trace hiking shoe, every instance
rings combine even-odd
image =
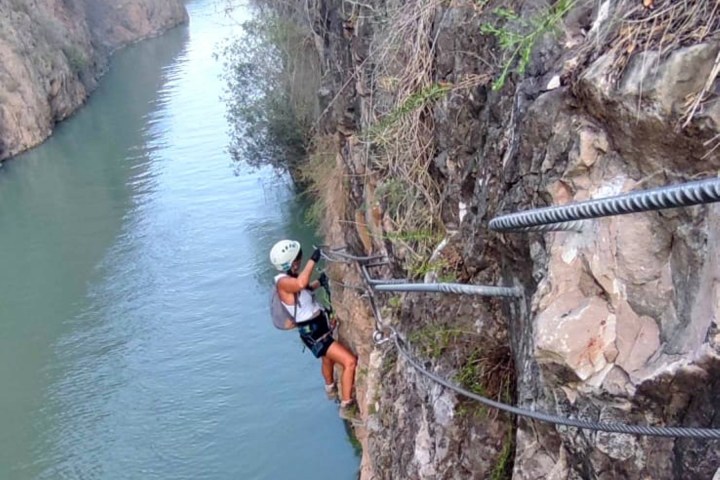
[[[350,400],[348,401],[342,401],[340,405],[339,414],[340,418],[351,422],[356,424],[361,423],[360,414],[358,407],[354,400]]]
[[[335,384],[324,385],[326,395],[329,400],[336,400],[338,399],[338,395],[337,388]]]

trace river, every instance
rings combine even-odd
[[[221,61],[212,59],[218,44],[234,30],[216,0],[189,0],[190,24],[115,54],[111,68],[85,107],[61,125],[45,144],[6,163],[0,171],[0,479],[356,479],[359,458],[333,403],[325,398],[318,360],[302,349],[297,334],[273,330],[268,314],[268,294],[273,275],[267,254],[273,242],[287,236],[300,239],[309,251],[315,238],[303,219],[304,207],[283,179],[270,171],[252,171],[234,166],[228,155]]]

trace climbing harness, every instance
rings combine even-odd
[[[409,353],[408,344],[393,327],[385,324],[377,304],[374,291],[428,292],[509,297],[513,298],[522,297],[523,293],[519,287],[487,286],[445,283],[425,284],[409,283],[404,279],[385,280],[372,278],[367,268],[386,265],[385,256],[357,256],[347,253],[345,248],[327,248],[323,255],[327,261],[357,265],[365,286],[365,295],[369,300],[375,323],[372,339],[376,345],[383,345],[391,341],[401,355],[413,368],[426,377],[450,390],[488,406],[516,415],[552,424],[597,431],[648,436],[720,440],[720,429],[685,427],[634,425],[619,423],[595,422],[558,416],[502,403],[466,390],[431,372]],[[720,201],[720,178],[687,183],[676,186],[659,188],[557,207],[550,207],[511,214],[495,218],[490,223],[490,228],[497,231],[525,231],[578,230],[582,220],[606,216],[694,205]]]
[[[326,341],[333,333],[329,323],[330,322],[329,315],[325,312],[321,312],[317,317],[322,316],[327,323],[327,331],[316,339],[314,336],[318,330],[323,328],[320,323],[321,319],[315,318],[302,323],[298,325],[299,332],[304,345],[302,350],[304,351],[305,347],[309,348],[315,357],[319,358],[322,353],[324,353],[329,345]]]

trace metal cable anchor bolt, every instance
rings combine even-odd
[[[384,333],[383,332],[379,330],[375,330],[372,335],[373,340],[376,345],[381,345],[385,343],[391,339],[387,337],[386,338]]]

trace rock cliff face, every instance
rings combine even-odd
[[[582,232],[498,234],[488,230],[488,221],[498,214],[539,206],[554,205],[717,175],[720,169],[719,14],[716,2],[686,1],[412,1],[323,2],[315,2],[316,43],[326,66],[326,83],[319,93],[328,108],[323,127],[338,139],[337,165],[348,180],[337,188],[348,205],[329,210],[328,243],[349,245],[357,254],[387,253],[392,263],[373,272],[381,277],[451,275],[455,282],[519,286],[526,292],[523,301],[409,294],[379,297],[387,320],[406,338],[427,368],[478,393],[540,411],[587,420],[653,425],[720,426],[720,206],[709,205],[585,221]],[[720,469],[720,443],[608,434],[519,420],[478,407],[419,375],[389,344],[376,347],[371,342],[372,316],[366,301],[349,289],[338,294],[345,339],[360,355],[358,397],[367,428],[357,430],[364,447],[362,478],[457,478],[576,479],[601,478],[710,479]],[[394,121],[419,112],[430,160],[422,166],[435,180],[443,237],[437,239],[435,268],[412,272],[406,268],[410,241],[399,226],[388,173],[403,175],[397,163],[383,169],[383,160],[397,155],[367,140],[367,132],[388,116]],[[383,102],[401,88],[411,51],[430,63],[431,84],[419,85],[401,115]],[[408,33],[405,54],[378,55],[378,42],[402,31]],[[333,274],[348,283],[361,283],[356,267],[337,266]],[[507,65],[511,72],[501,89],[490,88]],[[531,43],[526,62],[510,55]],[[418,182],[411,194],[420,199],[425,193]],[[507,46],[511,38],[531,40]]]
[[[131,42],[155,35],[188,19],[182,0],[0,0],[0,159],[14,155],[39,143],[49,136],[55,123],[67,117],[84,102],[106,68],[109,55],[116,49]]]

